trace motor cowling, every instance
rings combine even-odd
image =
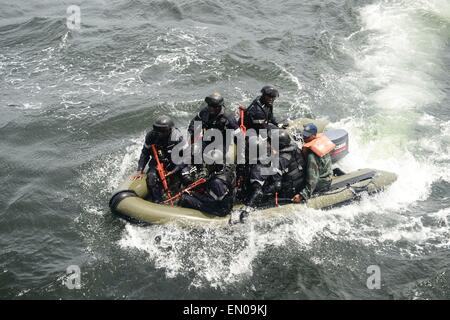
[[[334,163],[340,160],[346,156],[349,152],[348,145],[348,133],[346,130],[342,129],[332,129],[334,130],[329,130],[324,132],[324,134],[337,146],[330,153],[331,158],[333,163]]]

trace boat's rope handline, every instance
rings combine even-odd
[[[334,195],[338,194],[347,189],[349,189],[355,196],[359,193],[366,191],[368,191],[368,185],[370,184],[374,184],[375,188],[377,186],[372,182],[374,181],[370,181],[366,186],[359,187],[355,186],[350,185],[352,184],[347,184],[346,186],[335,190],[329,191],[323,193],[319,193],[313,196],[311,199],[314,199],[322,196],[329,195]],[[364,181],[365,180],[360,180],[362,181],[358,181],[357,183]]]

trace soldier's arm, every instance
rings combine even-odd
[[[227,123],[226,125],[227,129],[232,129],[234,130],[239,129],[239,125],[237,121],[233,115],[227,115]]]
[[[151,147],[152,141],[151,136],[151,132],[148,132],[146,136],[144,144],[142,148],[140,158],[138,162],[137,172],[143,172],[145,168],[145,167],[150,159],[151,155]]]
[[[191,142],[193,142],[195,130],[195,121],[200,122],[202,121],[199,114],[201,113],[198,113],[190,122],[188,128],[188,132],[191,139]]]
[[[191,139],[193,139],[194,129],[194,121],[196,121],[197,115],[195,118],[190,121],[188,128],[188,133]]]
[[[245,109],[244,114],[244,125],[248,130],[251,126],[249,117],[252,107],[253,109],[253,103],[252,103]],[[240,119],[239,120],[240,122]]]
[[[278,127],[279,125],[278,121],[277,121],[273,115],[272,114],[271,120],[268,121],[270,122],[276,126]]]
[[[276,118],[275,117],[273,110],[272,108],[271,112],[270,119],[268,119],[270,123],[274,124],[276,126],[280,125],[279,124]]]
[[[190,145],[184,139],[183,137],[180,133],[176,138],[178,148],[175,149],[175,152],[180,152],[184,155],[189,155],[190,157]],[[184,161],[184,159],[178,159],[182,161],[179,163],[173,163],[176,165],[174,170],[170,173],[176,173],[180,171],[188,165]],[[172,163],[174,159],[172,157],[171,161]],[[173,147],[172,152],[174,152]]]

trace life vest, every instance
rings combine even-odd
[[[327,136],[321,133],[317,134],[315,139],[303,145],[304,150],[310,150],[316,154],[317,156],[322,157],[326,155],[332,151],[336,146]]]

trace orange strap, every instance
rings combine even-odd
[[[317,156],[322,157],[331,152],[336,146],[325,134],[319,133],[321,134],[317,134],[315,139],[303,145],[304,148],[309,149],[317,155]]]
[[[277,208],[278,206],[278,192],[276,192],[275,195],[275,204]]]
[[[167,194],[170,200],[171,196],[172,197],[170,192],[166,178],[167,175],[164,168],[163,164],[160,162],[157,150],[155,144],[152,144],[151,146],[156,163],[156,168],[164,190]],[[170,201],[172,205],[173,205],[173,201]]]
[[[246,128],[244,124],[244,118],[245,108],[241,105],[239,105],[240,122],[240,128],[244,135],[246,134]]]
[[[200,178],[200,179],[194,182],[180,192],[175,195],[172,197],[164,201],[163,203],[166,204],[169,202],[173,205],[173,201],[179,198],[184,194],[182,193],[188,192],[200,185],[205,183],[208,181],[204,178]]]

